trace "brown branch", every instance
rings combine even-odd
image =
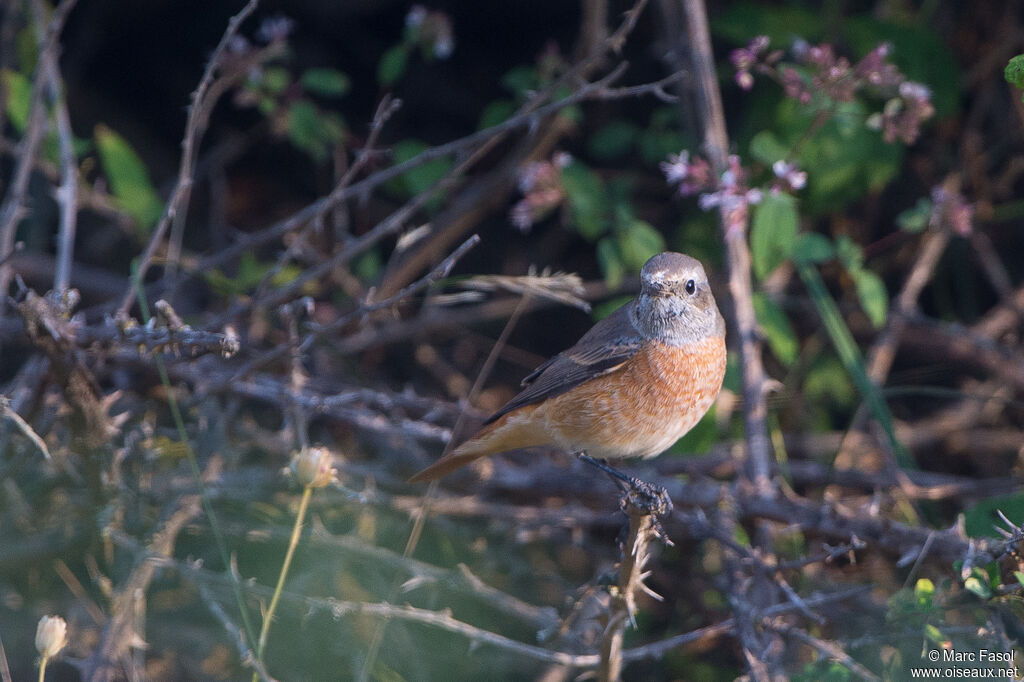
[[[619,574],[617,588],[612,592],[607,622],[601,639],[600,654],[601,659],[596,676],[600,682],[617,682],[620,678],[623,661],[623,641],[627,623],[636,627],[635,615],[639,593],[643,592],[661,599],[643,583],[648,574],[644,570],[650,557],[649,550],[650,542],[660,534],[656,518],[627,501],[625,505],[629,521],[629,528],[626,540],[621,546],[622,558],[618,566]]]
[[[861,664],[856,661],[837,644],[813,636],[801,628],[794,627],[776,619],[765,619],[764,626],[785,636],[796,640],[812,648],[821,656],[838,663],[861,679],[873,682],[881,679]]]
[[[78,209],[78,179],[77,164],[73,146],[73,135],[58,61],[55,57],[41,61],[47,83],[48,96],[53,105],[60,164],[60,184],[55,193],[60,212],[60,224],[57,248],[57,265],[52,287],[59,292],[69,288],[75,240]],[[46,39],[42,27],[45,17],[45,10],[40,0],[33,0],[32,5],[39,44],[44,44]]]
[[[723,203],[720,210],[720,229],[725,246],[734,316],[737,331],[743,391],[744,419],[747,447],[743,482],[726,496],[730,499],[748,498],[771,499],[776,489],[772,479],[773,459],[766,422],[765,377],[754,309],[750,251],[746,240],[748,216],[747,206],[729,207]],[[702,126],[703,148],[718,178],[727,169],[729,145],[723,106],[717,80],[706,10],[703,0],[681,0],[689,36],[689,51],[693,72],[699,122]],[[729,599],[736,618],[736,628],[751,678],[760,682],[772,679],[781,672],[781,646],[774,634],[756,630],[753,614],[775,603],[777,587],[763,575],[750,578],[735,553],[726,549],[726,571],[730,589]],[[734,505],[726,504],[718,517],[720,525],[727,530],[735,526]],[[757,527],[758,545],[768,547],[767,529]]]
[[[980,368],[990,372],[992,376],[1012,386],[1019,392],[1024,392],[1024,354],[1019,347],[1009,347],[989,337],[961,325],[932,319],[921,315],[909,317],[903,335],[905,344],[918,352],[933,355],[937,354],[947,366],[962,366]]]
[[[648,0],[636,0],[615,31],[598,46],[591,48],[586,56],[542,91],[533,96],[513,117],[489,130],[497,130],[511,121],[526,117],[532,129],[541,128],[544,132],[535,140],[529,140],[512,153],[502,168],[477,180],[441,215],[435,220],[429,242],[386,272],[380,286],[382,295],[386,295],[410,281],[443,251],[477,224],[479,217],[504,201],[513,184],[515,170],[525,161],[545,156],[566,131],[560,125],[540,125],[545,119],[561,110],[564,103],[570,100],[583,101],[587,99],[607,100],[651,94],[663,97],[665,85],[679,78],[681,73],[655,83],[617,90],[609,88],[625,72],[626,64],[621,63],[605,76],[593,82],[585,82],[601,66],[609,50],[618,54],[646,5]],[[451,173],[452,178],[461,175],[503,140],[507,131],[490,136]],[[566,85],[576,90],[567,97],[541,107],[543,102],[556,96]]]
[[[45,353],[50,362],[54,381],[61,388],[71,410],[69,424],[74,438],[79,439],[80,444],[89,450],[104,446],[118,432],[115,423],[108,415],[109,401],[101,398],[98,383],[77,348],[73,346],[74,328],[68,317],[74,301],[72,296],[57,297],[52,294],[42,298],[30,290],[17,306],[28,335],[34,344]]]
[[[731,634],[735,626],[735,618],[730,618],[719,623],[653,643],[625,651],[623,657],[625,661],[630,662],[638,660],[659,660],[669,653],[683,646]],[[811,609],[857,598],[862,598],[872,590],[870,586],[849,588],[832,593],[814,595],[804,600]],[[776,604],[764,610],[761,615],[765,617],[780,615],[796,610],[795,604]]]
[[[74,342],[81,347],[91,346],[95,344],[107,347],[123,347],[132,349],[139,353],[169,352],[181,356],[195,358],[208,353],[212,353],[224,358],[230,357],[239,350],[239,339],[230,333],[221,333],[202,330],[195,330],[187,326],[177,329],[149,325],[143,326],[127,326],[109,322],[99,326],[79,327],[74,330]]]
[[[318,341],[325,336],[335,332],[347,325],[374,312],[389,308],[421,292],[438,280],[448,276],[455,265],[469,250],[478,244],[480,240],[476,234],[468,239],[443,261],[432,270],[415,282],[386,299],[374,302],[364,302],[354,310],[343,315],[328,325],[313,328],[312,333],[307,334],[297,349],[301,352],[306,352]],[[290,346],[282,345],[255,358],[235,373],[233,379],[246,376],[256,369],[282,357],[290,351]],[[342,253],[347,257],[355,257],[351,249],[347,249]]]
[[[478,146],[492,137],[515,129],[532,127],[541,119],[565,108],[589,100],[639,96],[645,93],[655,94],[665,86],[666,80],[619,90],[611,88],[609,76],[583,87],[566,97],[533,111],[513,116],[501,123],[457,140],[430,148],[408,160],[377,172],[358,182],[335,188],[330,194],[315,201],[299,211],[259,232],[247,235],[221,250],[202,259],[190,271],[167,274],[161,279],[146,287],[146,295],[157,295],[161,292],[178,287],[185,281],[210,270],[221,267],[248,251],[280,238],[308,223],[319,221],[341,202],[365,195],[384,183],[434,159],[452,155],[458,156]],[[346,262],[379,241],[400,231],[405,225],[404,221],[437,189],[451,184],[451,173],[415,200],[365,234],[349,243],[333,265]],[[613,72],[612,76],[618,77],[621,73]]]
[[[177,536],[187,523],[197,516],[201,509],[199,496],[189,496],[180,500],[176,510],[154,536],[145,556],[138,556],[134,568],[125,583],[116,590],[111,600],[110,617],[101,635],[99,643],[94,652],[81,664],[82,678],[91,682],[115,679],[118,673],[119,663],[133,649],[144,646],[141,634],[137,629],[137,607],[144,605],[144,598],[158,565],[150,557],[167,558],[171,556]]]
[[[519,642],[453,618],[447,611],[439,612],[407,606],[397,606],[389,604],[346,601],[305,596],[283,591],[282,599],[308,613],[319,611],[330,613],[334,618],[362,615],[418,623],[463,636],[478,644],[487,644],[529,659],[580,669],[594,668],[600,664],[600,654],[576,654],[546,649],[538,646]],[[642,660],[656,660],[684,645],[729,634],[735,625],[732,618],[721,623],[621,652],[624,663]],[[111,532],[110,536],[118,544],[132,549],[140,561],[145,560],[153,565],[173,568],[191,581],[228,587],[232,578],[227,574],[211,572],[193,563],[178,561],[142,548],[132,539],[119,532]],[[805,601],[808,606],[814,608],[862,596],[868,588],[856,587],[833,593],[809,597]],[[762,615],[768,617],[792,612],[796,607],[792,604],[780,604],[767,608]],[[249,593],[266,598],[272,593],[270,587],[248,583],[245,588]]]
[[[931,279],[937,265],[949,242],[950,232],[945,228],[937,228],[926,233],[917,257],[889,314],[888,323],[873,345],[868,354],[867,369],[869,378],[877,385],[883,385],[891,367],[909,317],[915,312],[921,292]]]
[[[756,494],[772,494],[770,474],[773,460],[766,424],[765,379],[756,319],[753,306],[750,252],[746,241],[747,211],[730,210],[724,206],[720,212],[720,226],[729,266],[729,286],[737,331],[743,382],[744,416],[748,446],[746,475],[753,484]],[[690,40],[689,44],[700,117],[703,127],[703,148],[718,176],[726,170],[729,145],[722,102],[718,86],[704,0],[683,0]]]

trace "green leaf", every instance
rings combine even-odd
[[[791,44],[794,36],[800,36],[809,41],[813,41],[824,32],[826,13],[782,4],[767,5],[753,2],[743,2],[729,5],[729,10],[725,10],[711,24],[714,35],[726,38],[731,42],[739,45],[748,43],[753,36],[766,35],[770,37],[772,47],[784,48]]]
[[[606,188],[598,175],[584,164],[574,161],[562,169],[562,180],[570,208],[571,223],[584,238],[591,242],[595,241],[607,232],[609,225],[607,220],[609,209]]]
[[[511,117],[516,112],[516,105],[512,100],[506,99],[499,99],[487,104],[482,112],[478,126],[478,130],[482,130],[499,124]]]
[[[847,409],[853,404],[856,397],[856,392],[844,367],[833,355],[829,354],[819,358],[811,365],[807,372],[807,376],[804,382],[804,392],[809,403],[816,406],[826,406]]]
[[[639,131],[638,127],[634,124],[623,120],[614,120],[597,130],[589,140],[588,147],[591,154],[597,158],[608,159],[624,155],[629,152]]]
[[[849,272],[854,280],[856,291],[861,305],[875,328],[880,328],[885,322],[889,301],[887,291],[883,282],[879,276],[873,272],[865,269],[857,269]]]
[[[897,217],[897,224],[905,231],[912,233],[918,233],[927,228],[933,211],[933,204],[930,199],[922,197],[918,199],[915,206],[900,213]]]
[[[625,265],[628,270],[639,270],[649,258],[665,249],[664,237],[655,228],[645,221],[635,218],[630,218],[625,225],[617,230],[619,248]]]
[[[329,129],[315,104],[307,100],[299,99],[291,103],[288,112],[288,130],[289,138],[295,146],[310,154],[315,160],[320,161],[324,160],[328,154],[333,143],[338,140],[334,138],[336,132]]]
[[[1024,572],[1020,571],[1014,571],[1014,575],[1019,584],[1024,588]]]
[[[1016,55],[1009,60],[1004,70],[1004,79],[1010,84],[1020,89],[1024,89],[1024,55]]]
[[[753,303],[756,316],[770,348],[772,352],[780,362],[787,366],[792,365],[797,358],[799,350],[799,344],[794,331],[784,311],[776,302],[762,293],[754,293]]]
[[[941,647],[946,645],[949,641],[935,625],[929,623],[924,625],[923,632],[926,639]]]
[[[795,262],[800,263],[822,263],[834,258],[836,251],[830,239],[819,233],[809,232],[799,234],[792,255]]]
[[[265,90],[272,94],[278,95],[282,93],[287,89],[291,82],[291,76],[287,69],[283,67],[269,67],[263,71],[262,83]]]
[[[401,43],[386,50],[378,63],[377,74],[378,81],[381,86],[388,87],[392,86],[404,74],[406,69],[409,51],[409,46],[405,43]]]
[[[430,189],[439,180],[446,175],[453,165],[452,157],[442,157],[425,162],[412,169],[396,180],[388,183],[388,187],[393,191],[410,196],[415,196]],[[429,147],[424,142],[414,139],[407,139],[396,144],[393,148],[393,157],[396,164],[404,162],[420,154]],[[443,200],[443,196],[437,194],[430,199],[427,204],[431,210],[436,210]]]
[[[755,135],[750,143],[750,153],[753,158],[768,166],[770,166],[779,160],[787,159],[789,152],[789,148],[781,142],[772,131],[763,130]]]
[[[648,124],[639,128],[635,142],[638,153],[644,162],[656,166],[658,162],[663,161],[670,153],[678,153],[681,149],[694,148],[698,144],[694,141],[685,139],[679,128],[677,111],[674,107],[660,106],[652,111]]]
[[[8,69],[3,69],[0,73],[0,83],[3,87],[6,104],[6,114],[18,133],[23,132],[27,124],[31,99],[31,81],[21,73]]]
[[[756,208],[751,229],[750,242],[752,259],[754,271],[758,278],[762,279],[791,255],[796,242],[798,227],[798,216],[794,198],[785,194],[768,194]]]
[[[312,68],[305,71],[301,78],[301,85],[307,92],[327,97],[339,97],[347,93],[350,88],[350,80],[347,75],[334,69],[326,68]]]
[[[352,270],[358,279],[363,282],[373,282],[379,275],[383,266],[381,255],[377,248],[371,248],[356,258]]]
[[[915,469],[915,463],[910,454],[897,438],[891,412],[879,390],[868,376],[862,355],[834,300],[824,284],[818,271],[813,265],[798,264],[797,270],[807,289],[833,345],[845,369],[857,387],[867,406],[884,431],[900,467],[908,469]]]
[[[515,94],[519,95],[536,88],[540,85],[536,67],[531,66],[517,66],[510,70],[502,77],[501,82],[506,89]]]
[[[1001,537],[995,529],[999,518],[996,512],[1000,511],[1009,518],[1014,519],[1024,518],[1024,493],[1015,493],[1008,495],[990,497],[979,501],[968,507],[964,512],[964,527],[969,537]]]
[[[596,251],[597,259],[603,273],[607,285],[613,289],[620,285],[625,275],[625,267],[616,242],[611,237],[606,237],[598,241]]]
[[[847,204],[860,199],[868,192],[879,188],[892,179],[902,163],[904,146],[885,143],[879,133],[864,126],[868,111],[864,103],[858,101],[845,104],[823,125],[816,119],[823,111],[813,105],[802,105],[790,98],[784,98],[776,107],[773,128],[779,144],[795,151],[794,161],[808,174],[808,185],[801,198],[801,210],[809,214],[835,213]],[[764,122],[756,121],[751,124],[764,127]],[[763,148],[759,153],[768,156]]]
[[[924,610],[928,610],[932,607],[934,599],[935,589],[934,583],[930,579],[924,578],[920,578],[915,582],[914,592],[916,603],[919,609]]]
[[[646,164],[655,165],[666,158],[669,154],[678,152],[680,150],[694,145],[688,144],[680,131],[674,129],[642,130],[638,136],[636,144],[640,156]]]
[[[863,249],[847,235],[841,235],[835,240],[836,253],[841,264],[848,270],[857,270],[862,268],[863,264]]]
[[[100,124],[95,127],[94,132],[101,165],[110,183],[112,193],[118,206],[132,217],[140,228],[147,233],[160,217],[163,210],[163,203],[150,180],[148,170],[129,143],[112,129]]]
[[[983,599],[987,599],[991,597],[992,593],[986,581],[974,575],[973,575],[964,580],[964,588],[968,591]]]

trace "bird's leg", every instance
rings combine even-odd
[[[673,507],[672,501],[665,488],[628,475],[608,465],[606,461],[593,458],[584,451],[576,452],[577,457],[583,461],[603,471],[613,479],[623,493],[619,503],[625,512],[627,505],[631,505],[652,517],[654,529],[659,538],[669,546],[673,544],[665,532],[660,522],[660,518],[671,514]]]

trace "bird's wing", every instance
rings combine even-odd
[[[514,410],[562,394],[591,379],[613,372],[619,368],[640,349],[641,339],[629,320],[628,305],[620,308],[614,313],[598,323],[571,348],[549,359],[523,380],[524,390],[512,399],[484,423],[489,423]]]

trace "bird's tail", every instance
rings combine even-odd
[[[410,483],[434,480],[472,462],[481,457],[509,450],[530,447],[548,443],[549,439],[544,431],[536,426],[530,418],[533,410],[524,408],[505,415],[496,421],[486,426],[470,439],[460,445],[454,450],[410,478]]]

